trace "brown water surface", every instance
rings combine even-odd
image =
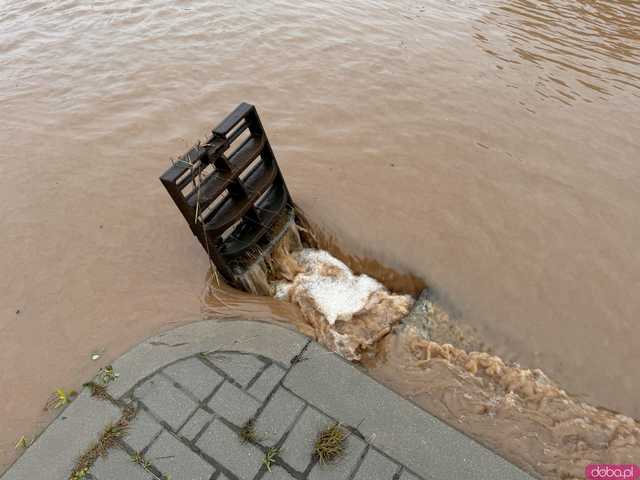
[[[48,2],[0,1],[0,230],[0,289],[0,382],[5,393],[0,411],[0,459],[5,466],[15,455],[13,446],[22,434],[33,435],[47,420],[41,409],[54,387],[76,388],[102,366],[144,337],[200,316],[201,294],[208,263],[157,180],[171,155],[180,154],[242,100],[257,104],[292,193],[313,220],[341,239],[351,252],[415,274],[434,287],[506,358],[543,369],[552,379],[590,401],[640,417],[639,354],[636,321],[640,312],[640,214],[640,2],[628,0],[331,1],[193,2],[52,0]],[[283,321],[292,311],[233,293],[219,295],[230,309]],[[104,352],[96,363],[89,355]]]

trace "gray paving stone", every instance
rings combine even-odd
[[[215,388],[224,380],[222,376],[196,358],[188,358],[188,359],[178,362],[166,368],[163,372],[184,387],[200,400],[203,400],[212,393]]]
[[[305,355],[309,358],[290,370],[284,381],[284,385],[306,401],[331,416],[351,425],[360,425],[359,430],[366,439],[375,436],[370,443],[421,476],[431,476],[439,479],[456,478],[472,478],[476,480],[493,480],[500,478],[515,480],[531,480],[530,476],[491,451],[390,390],[334,354],[330,354],[318,344],[311,344]]]
[[[262,355],[286,365],[300,352],[310,340],[293,330],[270,324],[237,318],[232,321],[203,321],[191,323],[148,339],[132,349],[113,363],[114,370],[120,374],[118,380],[108,387],[114,398],[119,398],[136,385],[142,378],[154,373],[157,369],[174,361],[203,352],[212,352],[222,350],[235,350]]]
[[[400,476],[400,480],[420,480],[419,478],[405,470],[404,469],[402,473]]]
[[[170,381],[159,374],[155,375],[135,390],[134,396],[142,401],[151,411],[171,426],[174,430],[178,430],[180,427],[195,410],[198,405],[183,392],[175,387]]]
[[[354,435],[350,435],[345,441],[345,446],[343,454],[337,461],[327,464],[323,464],[317,463],[312,469],[308,477],[309,480],[347,480],[355,469],[366,446],[362,440]]]
[[[139,410],[136,416],[131,424],[127,435],[125,438],[125,442],[133,449],[139,452],[148,446],[155,437],[159,434],[162,429],[161,425],[154,420],[145,410]]]
[[[296,480],[294,476],[293,478],[286,470],[279,466],[271,466],[271,472],[266,472],[262,478],[262,480]]]
[[[331,425],[332,422],[330,418],[311,407],[307,407],[287,437],[282,447],[280,456],[282,460],[298,472],[304,472],[311,461],[311,457],[315,441],[319,432]]]
[[[97,480],[154,480],[154,476],[149,472],[145,471],[139,464],[132,462],[130,458],[123,450],[117,449],[113,449],[107,456],[98,458],[91,469],[92,476]]]
[[[16,462],[11,469],[2,476],[2,480],[29,480],[45,478],[59,479],[67,479],[77,458],[84,453],[92,441],[96,441],[107,424],[115,422],[121,415],[121,410],[108,402],[91,398],[86,388],[60,415],[35,442],[25,452]]]
[[[168,432],[165,430],[151,446],[145,457],[166,476],[171,474],[171,478],[177,480],[209,480],[211,476],[215,471],[215,468],[208,463]]]
[[[254,416],[260,405],[257,401],[230,383],[226,381],[219,389],[209,402],[208,406],[218,414],[238,426],[242,426],[247,421]]]
[[[247,443],[242,444],[236,433],[219,420],[215,420],[203,434],[199,439],[196,444],[204,453],[215,459],[221,464],[228,469],[241,480],[252,480],[260,469],[264,455],[256,446]]]
[[[302,401],[284,389],[280,388],[273,395],[259,416],[256,422],[256,430],[262,437],[259,442],[268,446],[274,446],[280,439],[293,423],[304,406]]]
[[[211,414],[202,409],[198,409],[195,413],[187,422],[182,428],[179,433],[189,440],[193,440],[196,436],[203,428],[213,417]]]
[[[369,449],[353,480],[370,480],[375,478],[377,480],[392,480],[395,473],[399,470],[399,466],[374,449]]]
[[[247,391],[255,397],[263,400],[267,398],[267,397],[280,381],[286,372],[282,368],[272,363],[260,376],[255,382]]]
[[[199,322],[148,340],[116,361],[113,366],[120,374],[119,380],[109,387],[115,398],[123,399],[132,390],[151,411],[151,415],[140,412],[126,441],[138,451],[152,438],[146,457],[177,480],[255,480],[257,473],[265,480],[292,480],[287,470],[296,470],[295,479],[301,480],[311,460],[311,452],[318,433],[332,423],[331,417],[357,427],[372,444],[364,457],[363,442],[354,434],[348,438],[346,455],[333,465],[314,465],[309,480],[342,480],[346,477],[356,480],[388,480],[392,463],[404,464],[401,480],[444,480],[472,478],[476,480],[533,480],[530,476],[462,434],[449,427],[314,343],[310,343],[306,361],[294,366],[284,381],[285,386],[308,401],[300,420],[290,427],[279,459],[287,464],[286,470],[274,465],[272,474],[262,471],[263,451],[254,445],[242,444],[228,420],[239,426],[254,414],[260,403],[256,398],[266,399],[282,373],[279,366],[271,366],[263,371],[263,362],[251,356],[234,354],[212,355],[217,365],[249,390],[251,394],[235,387],[229,381],[217,385],[224,388],[211,404],[225,416],[210,420],[216,416],[198,408],[195,398],[202,398],[220,376],[203,361],[202,366],[184,359],[200,352],[235,348],[272,358],[285,365],[298,353],[307,340],[299,335],[284,329],[255,322]],[[1,480],[29,480],[41,478],[67,478],[74,462],[89,446],[109,422],[116,421],[122,412],[109,403],[90,399],[86,389],[47,429],[4,476]],[[96,480],[152,480],[140,466],[132,463],[126,452],[116,450],[96,463],[93,473]],[[286,405],[289,395],[277,394],[263,412],[260,428],[274,441],[292,420],[293,415],[284,416],[283,412],[300,411]],[[153,423],[151,416],[161,418],[174,428],[183,427],[179,439]],[[196,454],[181,438],[192,438],[200,427],[205,429],[197,443],[203,455]],[[209,455],[224,465],[228,475],[222,475],[204,458]],[[156,375],[140,387],[135,386],[148,375]],[[178,363],[161,374],[157,373],[172,362]],[[175,387],[174,381],[184,386],[184,390]]]
[[[231,377],[245,389],[248,384],[264,366],[264,363],[252,355],[246,355],[235,353],[216,353],[208,354],[207,358],[215,365]]]

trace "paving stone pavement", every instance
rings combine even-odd
[[[220,351],[208,354],[200,353],[166,366],[144,379],[121,399],[125,402],[137,405],[142,419],[133,422],[124,447],[130,456],[139,453],[150,463],[149,471],[159,472],[159,478],[199,480],[224,479],[232,480],[359,479],[400,479],[404,471],[419,478],[405,466],[369,444],[353,426],[344,426],[348,436],[345,442],[345,452],[340,460],[324,466],[311,456],[317,433],[339,421],[322,412],[283,385],[284,378],[295,365],[285,365],[263,356],[234,351]],[[119,455],[111,463],[103,462],[90,475],[97,480],[121,479],[123,470],[123,456]],[[257,441],[243,443],[239,436],[240,428],[253,418]],[[263,461],[268,448],[278,448],[281,453],[269,470]],[[140,468],[137,478],[152,478]],[[125,468],[132,471],[136,466],[130,460]]]
[[[314,343],[279,327],[243,322],[266,343],[274,335],[290,336],[297,343],[289,349],[265,348],[255,341],[256,347],[228,349],[220,348],[165,355],[141,378],[125,383],[128,388],[114,396],[116,406],[135,405],[137,413],[119,447],[95,463],[85,478],[89,480],[381,480],[531,479],[528,475],[462,434],[454,430],[377,383],[345,361]],[[36,478],[68,478],[73,458],[65,465],[46,431],[34,447],[35,454],[27,455],[3,476],[2,480],[24,480]],[[322,464],[311,455],[318,432],[339,422],[347,432],[344,454],[331,464]],[[255,423],[256,441],[243,442],[238,434],[249,419]],[[81,401],[97,410],[114,408],[113,403],[91,399],[84,391]],[[269,448],[279,449],[279,455],[269,469],[263,460]],[[52,464],[62,465],[52,477],[47,470],[33,475],[47,463],[47,451]],[[234,327],[214,327],[232,337]],[[126,369],[136,365],[122,365],[124,375],[133,378]]]

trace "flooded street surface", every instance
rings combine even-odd
[[[208,262],[157,179],[172,157],[183,152],[243,100],[257,105],[293,197],[313,220],[352,252],[420,277],[504,359],[539,368],[559,384],[588,401],[640,418],[637,325],[640,283],[640,1],[525,0],[294,2],[164,2],[150,1],[90,2],[53,0],[48,2],[0,1],[0,231],[0,380],[5,394],[0,411],[0,465],[6,466],[15,456],[14,445],[22,435],[33,436],[49,419],[41,409],[54,388],[77,388],[98,369],[147,336],[200,318]],[[220,311],[284,321],[297,315],[292,306],[219,290]],[[409,376],[397,380],[378,364],[373,373],[401,390]]]

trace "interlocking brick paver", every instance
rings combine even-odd
[[[131,423],[127,434],[124,441],[133,449],[139,452],[148,446],[155,437],[159,434],[163,427],[157,422],[144,410],[139,410],[134,419]]]
[[[354,435],[350,435],[345,441],[344,447],[344,451],[338,459],[332,463],[326,464],[317,463],[312,469],[308,477],[309,480],[346,480],[354,470],[359,461],[360,457],[366,446],[362,440]]]
[[[141,466],[133,462],[129,456],[122,450],[117,449],[112,451],[105,457],[101,457],[97,459],[91,470],[92,477],[98,480],[154,480],[154,476],[149,472],[145,471]],[[45,474],[42,478],[46,478]]]
[[[120,378],[108,387],[119,405],[138,400],[140,408],[124,440],[126,449],[114,449],[92,466],[91,478],[95,480],[159,480],[155,470],[175,480],[444,480],[472,478],[476,480],[533,480],[529,475],[379,384],[345,361],[288,331],[257,323],[215,323],[210,330],[189,326],[177,331],[192,333],[163,334],[161,343],[152,340],[118,360]],[[114,403],[92,399],[85,390],[25,452],[0,480],[31,480],[35,478],[67,478],[76,459],[87,450],[106,426],[121,417],[123,411]],[[347,435],[344,453],[335,461],[324,465],[311,458],[318,433],[338,421],[347,431],[356,426],[358,430]],[[241,442],[238,429],[249,419],[255,417],[256,441]],[[276,444],[282,450],[269,472],[263,462],[267,448]],[[129,457],[130,449],[142,453],[151,466],[146,470]],[[235,339],[247,349],[242,353],[220,351],[221,346],[234,344]],[[285,368],[292,358],[300,354],[306,344],[305,360]]]
[[[412,474],[405,470],[404,470],[400,476],[400,479],[398,480],[420,480],[416,476]]]
[[[160,375],[156,374],[135,390],[135,397],[140,400],[154,413],[174,429],[177,430],[197,408],[197,404],[182,391],[175,387],[172,382]]]
[[[264,480],[297,480],[292,476],[283,468],[278,466],[271,467],[271,472],[266,472],[262,478]]]
[[[280,456],[285,462],[299,472],[304,472],[310,463],[314,444],[319,432],[331,425],[332,422],[330,418],[311,407],[307,407],[297,422],[294,426],[284,442]]]
[[[87,447],[97,439],[107,424],[116,422],[121,417],[121,410],[111,403],[90,396],[89,391],[85,390],[69,405],[47,429],[24,453],[13,466],[5,474],[0,476],[4,480],[66,479],[79,456],[86,451]],[[4,433],[4,427],[0,427],[0,431]]]
[[[184,387],[200,400],[204,400],[223,380],[222,376],[196,358],[188,358],[188,359],[180,361],[166,368],[164,372],[174,380]]]
[[[262,464],[263,455],[262,451],[252,444],[241,442],[237,434],[219,420],[215,420],[202,435],[197,442],[197,447],[201,449],[205,454],[216,459],[219,463],[231,471],[242,480],[252,480],[259,470]]]
[[[304,406],[302,401],[284,389],[280,388],[272,396],[264,409],[260,414],[256,422],[256,429],[263,438],[259,439],[261,443],[268,446],[272,446],[276,444],[293,423]]]
[[[260,403],[230,383],[226,381],[211,399],[208,405],[211,409],[224,418],[238,426],[242,426],[246,421],[253,417],[260,405]]]
[[[305,352],[307,359],[295,365],[288,373],[283,382],[285,387],[317,408],[347,425],[357,426],[363,437],[371,439],[370,443],[399,463],[405,465],[421,476],[429,475],[435,478],[472,478],[476,480],[492,480],[496,478],[531,479],[528,475],[486,448],[412,403],[393,392],[336,355],[329,354],[317,344],[311,344]],[[456,460],[464,457],[464,461]]]
[[[362,463],[358,469],[356,474],[353,480],[370,480],[374,479],[379,480],[392,480],[395,473],[399,470],[399,466],[374,449],[369,449]]]
[[[199,408],[195,413],[187,422],[182,428],[179,433],[190,440],[193,440],[208,422],[212,420],[213,415]]]
[[[286,372],[282,368],[272,363],[260,376],[248,390],[248,392],[258,399],[263,400],[267,397],[280,381]]]
[[[211,476],[215,471],[215,468],[209,464],[168,432],[164,431],[151,446],[145,457],[149,461],[166,476],[170,475],[172,479],[179,480],[209,480]]]
[[[264,368],[264,363],[254,356],[235,353],[216,352],[208,355],[207,358],[217,367],[231,377],[243,387],[246,387],[253,378],[257,375],[260,370]]]

